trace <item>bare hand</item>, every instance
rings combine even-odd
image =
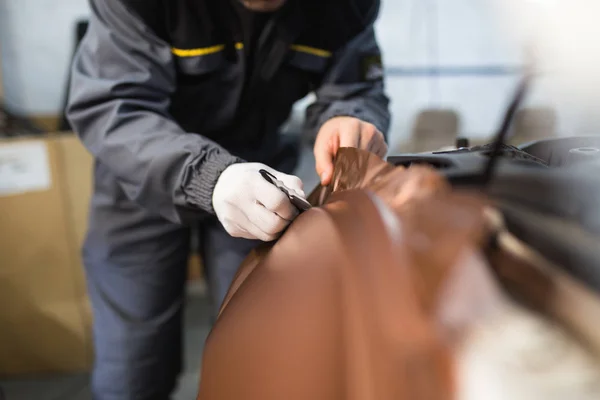
[[[333,160],[339,148],[344,147],[350,147],[362,149],[372,152],[380,157],[384,157],[388,148],[383,135],[374,125],[353,117],[335,117],[326,122],[321,128],[316,138],[314,149],[314,153],[316,161],[316,169],[321,181],[321,185],[328,185],[331,181],[333,173]]]

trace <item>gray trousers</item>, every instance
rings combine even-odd
[[[94,194],[90,210],[89,228],[83,252],[87,283],[94,316],[94,331],[95,363],[92,375],[92,391],[95,400],[167,400],[174,389],[182,366],[182,313],[185,300],[184,292],[190,243],[190,228],[174,224],[157,215],[153,215],[127,199],[122,193],[114,180],[97,168]],[[204,265],[215,312],[219,307],[240,263],[258,242],[230,237],[213,216],[202,222],[198,228]]]

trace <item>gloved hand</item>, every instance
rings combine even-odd
[[[288,187],[295,190],[304,197],[303,184],[298,177],[281,173],[263,164],[257,163],[240,163],[229,166],[220,176],[213,191],[212,203],[217,217],[226,230],[231,236],[249,239],[258,239],[264,241],[271,241],[277,238],[297,215],[298,211],[283,192],[264,179],[258,170],[265,169],[271,173]]]

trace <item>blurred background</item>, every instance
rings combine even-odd
[[[500,116],[532,40],[540,41],[533,33],[537,25],[545,26],[542,17],[558,3],[554,0],[450,0],[384,0],[377,29],[388,69],[388,92],[393,100],[392,107],[394,121],[390,139],[392,152],[403,150],[402,143],[410,140],[416,124],[425,111],[443,111],[453,113],[458,120],[456,129],[462,134],[477,138],[487,138],[498,124]],[[69,65],[75,45],[76,23],[86,19],[88,8],[86,0],[62,0],[58,3],[50,0],[0,0],[0,39],[5,105],[14,113],[31,117],[40,122],[47,123],[60,114],[64,99]],[[547,77],[536,83],[534,92],[526,104],[533,111],[543,111],[554,115],[551,134],[562,135],[580,134],[594,131],[599,124],[598,117],[584,108],[572,104],[572,99],[565,99],[551,79]],[[561,35],[583,24],[568,25],[562,21],[561,25],[544,30],[544,35]],[[599,6],[588,0],[576,0],[569,3],[567,10],[578,10],[577,3],[586,3],[584,9],[591,12],[582,15],[594,15]],[[594,32],[582,32],[581,28],[571,35],[580,45],[586,41],[594,42]],[[441,119],[449,116],[440,112]]]
[[[0,387],[7,400],[88,399],[87,374],[91,361],[90,314],[85,295],[79,249],[85,230],[87,204],[91,188],[91,159],[71,133],[62,118],[70,62],[89,10],[87,0],[0,0],[0,135],[0,310]],[[541,73],[515,123],[510,142],[517,144],[541,138],[595,134],[600,126],[593,87],[597,87],[598,53],[596,21],[599,6],[590,0],[570,0],[568,6],[552,0],[384,0],[377,30],[387,69],[387,91],[392,100],[393,122],[389,138],[390,154],[431,151],[454,144],[457,137],[468,137],[472,144],[486,143],[496,130],[525,63],[534,57]],[[202,344],[209,327],[198,256],[190,259],[190,290],[186,336],[186,370],[176,399],[190,399],[195,397]],[[308,188],[316,184],[312,155],[308,146],[298,170]],[[298,103],[285,130],[290,134],[299,134],[308,98]]]

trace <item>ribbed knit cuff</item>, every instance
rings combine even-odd
[[[207,155],[206,159],[201,164],[197,166],[192,178],[184,189],[189,203],[211,214],[215,214],[212,203],[212,197],[215,186],[222,172],[231,165],[244,162],[244,160],[240,158],[223,151],[213,151]]]

